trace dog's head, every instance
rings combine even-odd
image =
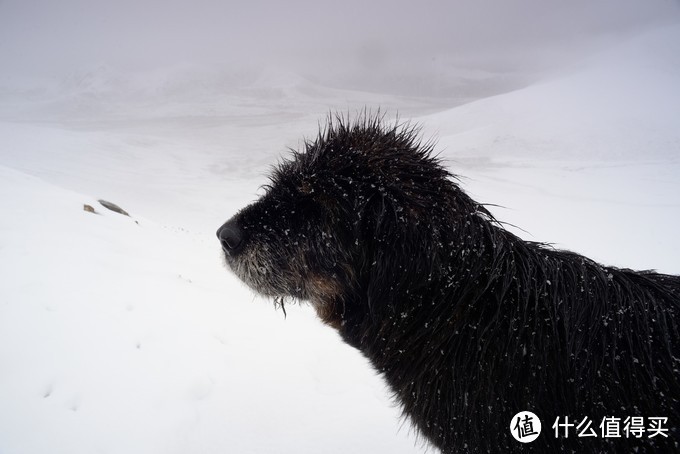
[[[431,154],[431,144],[420,144],[417,129],[409,126],[386,125],[377,117],[364,117],[352,123],[337,117],[331,120],[315,141],[306,143],[304,152],[295,152],[275,169],[262,197],[226,222],[217,232],[228,265],[238,277],[260,294],[273,297],[288,297],[312,301],[318,308],[341,300],[364,301],[366,306],[389,300],[405,286],[432,278],[433,265],[439,260],[441,246],[455,226],[450,214],[476,211],[476,205],[453,183],[449,174]]]

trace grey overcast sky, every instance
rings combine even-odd
[[[393,67],[397,64],[429,70],[432,61],[464,62],[467,66],[486,65],[495,62],[525,64],[528,55],[545,55],[556,49],[573,49],[599,39],[615,40],[621,35],[680,18],[679,0],[469,0],[465,1],[415,0],[370,1],[352,0],[235,1],[197,0],[0,0],[0,73],[43,75],[67,73],[73,69],[102,64],[129,69],[152,69],[174,64],[195,63],[229,66],[268,64],[287,65],[304,73],[342,71],[348,68],[376,70]]]

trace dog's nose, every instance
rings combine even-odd
[[[224,251],[230,254],[235,254],[243,243],[244,235],[242,230],[233,219],[227,222],[218,229],[217,236],[221,244]]]

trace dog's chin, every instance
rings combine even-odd
[[[251,263],[247,264],[227,255],[225,258],[226,265],[232,273],[258,295],[266,298],[279,299],[284,299],[307,300],[309,296],[300,285],[288,283],[283,280],[280,273],[275,273],[262,266],[255,266]]]
[[[282,288],[266,287],[263,293],[262,289],[253,289],[258,293],[263,296],[276,299],[289,300],[294,300],[299,302],[309,300],[309,295],[298,287],[292,288]]]
[[[256,285],[246,282],[249,287],[260,296],[273,299],[294,300],[302,301],[308,299],[307,295],[300,291],[279,288],[264,284],[259,283]]]

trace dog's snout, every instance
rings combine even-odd
[[[217,232],[217,236],[221,244],[224,251],[230,254],[238,253],[244,242],[244,232],[233,219],[232,219],[220,227]]]

